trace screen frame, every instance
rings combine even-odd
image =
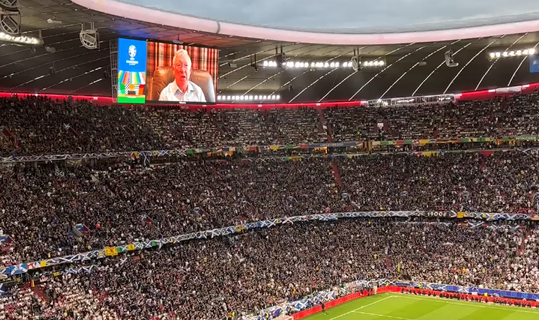
[[[184,47],[200,48],[217,50],[216,69],[217,75],[215,75],[214,86],[215,101],[210,102],[208,101],[204,102],[184,101],[168,101],[148,100],[148,94],[149,88],[145,86],[144,91],[145,100],[143,103],[124,100],[125,101],[120,101],[119,97],[120,87],[119,78],[115,79],[114,80],[118,86],[117,89],[113,87],[113,91],[116,91],[117,99],[116,98],[118,104],[127,105],[131,104],[136,105],[160,105],[164,106],[191,105],[199,105],[204,106],[217,104],[217,97],[219,93],[219,82],[218,84],[219,76],[219,70],[220,52],[221,48],[213,46],[193,43],[184,43],[179,40],[170,41],[139,37],[123,36],[116,39],[117,42],[118,52],[116,59],[118,68],[118,76],[120,73],[120,39],[142,41],[146,42],[146,64],[148,60],[148,42],[160,44],[172,45],[176,45]],[[151,76],[150,71],[146,66],[145,70],[146,76],[146,85],[150,84],[150,78]]]

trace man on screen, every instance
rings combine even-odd
[[[206,102],[204,94],[201,88],[190,80],[192,62],[186,50],[180,49],[175,54],[173,60],[173,69],[175,80],[165,87],[160,94],[159,101],[173,101],[196,102]]]

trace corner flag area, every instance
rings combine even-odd
[[[403,294],[388,293],[359,299],[328,309],[325,314],[322,312],[304,319],[309,320],[428,320],[535,320],[539,319],[539,309],[506,306],[476,302],[470,302],[432,297]]]

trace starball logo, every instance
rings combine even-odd
[[[131,66],[137,65],[139,62],[136,60],[135,59],[137,52],[136,46],[134,45],[130,45],[132,46],[129,46],[128,52],[130,59],[126,61],[127,64]]]

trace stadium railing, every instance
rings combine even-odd
[[[501,137],[466,137],[447,139],[419,139],[376,141],[369,142],[365,141],[357,141],[325,143],[294,144],[286,145],[254,145],[206,148],[180,149],[152,150],[119,151],[111,152],[79,153],[62,154],[9,156],[0,156],[0,163],[36,162],[47,161],[81,160],[92,159],[108,159],[113,158],[136,159],[143,157],[151,158],[158,157],[182,157],[206,155],[209,153],[221,155],[228,154],[252,152],[258,153],[265,152],[287,151],[294,150],[298,151],[313,150],[323,148],[352,148],[358,152],[367,152],[377,148],[396,147],[400,148],[404,146],[419,147],[430,145],[435,145],[439,146],[451,144],[490,143],[515,145],[515,143],[530,142],[536,143],[539,142],[539,136],[531,135],[529,136]],[[423,151],[416,151],[417,154]]]

